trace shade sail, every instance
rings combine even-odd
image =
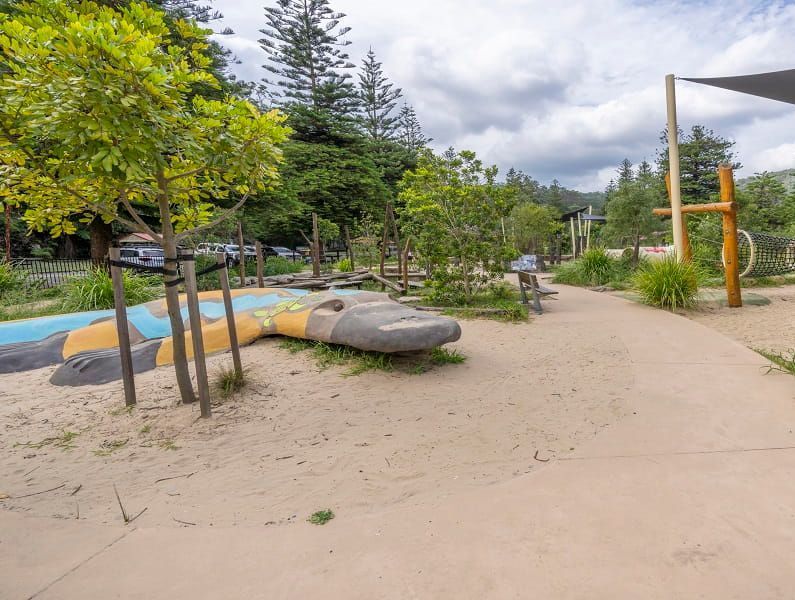
[[[795,69],[740,76],[708,78],[692,78],[684,77],[680,79],[697,83],[758,96],[791,104],[795,104]]]

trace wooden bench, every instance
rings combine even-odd
[[[542,314],[541,297],[553,296],[559,292],[543,286],[538,283],[536,275],[525,271],[517,271],[522,304],[529,304],[527,293],[528,288],[531,292],[533,297],[533,305],[534,311],[538,314]]]

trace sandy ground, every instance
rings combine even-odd
[[[320,371],[309,353],[290,354],[273,338],[243,349],[243,361],[251,370],[252,385],[237,397],[215,407],[212,420],[198,419],[198,407],[177,405],[174,376],[168,367],[138,376],[139,407],[126,412],[119,383],[77,388],[58,388],[47,383],[51,368],[0,377],[0,498],[0,507],[29,514],[119,524],[121,516],[113,485],[130,516],[146,509],[136,522],[141,526],[284,524],[304,519],[315,510],[329,508],[348,514],[368,513],[399,504],[431,505],[460,490],[494,484],[546,466],[546,459],[562,456],[631,412],[631,400],[627,396],[632,377],[624,347],[616,340],[589,344],[588,327],[573,331],[571,325],[546,314],[520,326],[480,320],[462,322],[463,338],[452,346],[468,357],[464,364],[439,366],[424,374],[370,372],[346,378],[342,366]],[[210,357],[210,374],[231,362],[229,355]]]
[[[746,305],[739,309],[709,305],[703,306],[696,310],[683,313],[688,317],[720,332],[727,336],[740,342],[752,349],[772,351],[789,355],[795,351],[795,286],[791,286],[759,288],[744,288],[743,291],[756,293],[769,299],[771,304],[762,306]]]

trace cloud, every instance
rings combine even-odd
[[[795,7],[791,3],[702,0],[661,2],[620,0],[550,2],[543,0],[403,0],[399,3],[368,0],[332,0],[333,9],[347,13],[344,23],[352,28],[350,54],[356,64],[372,45],[390,78],[404,90],[405,99],[415,106],[425,130],[439,150],[451,146],[476,150],[484,161],[498,164],[503,171],[513,166],[545,182],[556,178],[566,185],[584,189],[602,189],[622,159],[653,161],[665,120],[664,74],[671,72],[686,76],[722,76],[791,68],[790,57],[795,54]],[[736,149],[747,171],[795,167],[795,149],[790,139],[795,123],[795,107],[680,81],[677,88],[680,124],[684,129],[698,122],[737,142]],[[265,56],[257,43],[264,20],[263,0],[216,0],[214,6],[226,16],[222,26],[231,26],[237,34],[218,38],[242,60],[234,69],[243,79],[260,80]]]

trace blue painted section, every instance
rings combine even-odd
[[[112,310],[106,310],[51,316],[25,320],[0,323],[0,345],[24,342],[40,341],[56,333],[70,331],[88,326],[100,319],[112,318],[116,313]],[[128,320],[148,339],[167,337],[171,332],[168,316],[158,317],[149,312],[148,307],[144,304],[128,308]],[[234,311],[239,312],[271,306],[289,298],[273,293],[262,295],[247,294],[233,297],[232,302]],[[211,320],[223,317],[225,313],[222,301],[201,301],[200,306],[200,313]],[[296,297],[304,296],[309,293],[305,290],[288,290]],[[188,320],[188,307],[182,307],[181,312],[183,320]]]

